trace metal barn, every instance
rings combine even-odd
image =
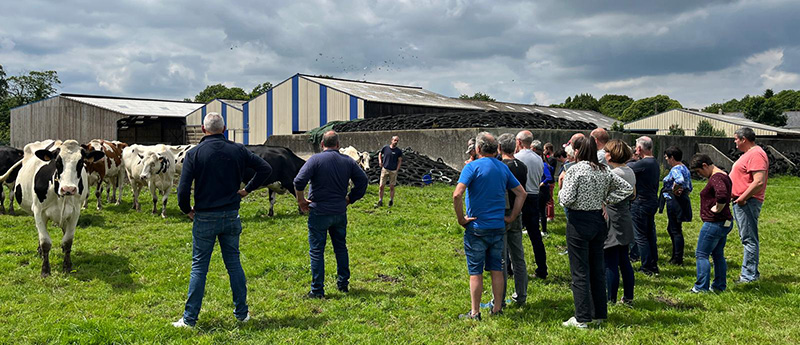
[[[74,139],[82,143],[95,139],[118,140],[130,143],[152,144],[157,143],[180,144],[185,143],[185,116],[204,105],[178,101],[99,96],[62,93],[56,96],[12,109],[10,121],[11,133],[11,146],[21,148],[28,143],[48,139],[57,139],[61,140]]]
[[[735,131],[743,127],[749,127],[753,129],[757,136],[800,136],[800,131],[770,126],[752,121],[746,118],[723,114],[706,113],[700,111],[685,109],[673,109],[624,124],[625,129],[632,132],[649,133],[660,135],[664,135],[668,134],[670,126],[677,124],[684,130],[686,135],[690,136],[694,136],[698,125],[701,120],[707,120],[716,130],[724,130],[727,136],[732,137]]]
[[[186,118],[186,126],[187,138],[189,143],[198,143],[203,136],[201,128],[203,119],[207,113],[215,112],[221,114],[226,124],[226,132],[223,134],[230,140],[238,143],[249,144],[248,131],[250,126],[245,123],[243,112],[243,106],[247,101],[238,100],[214,99],[200,108],[190,113]]]

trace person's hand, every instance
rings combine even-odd
[[[719,209],[718,211],[717,205],[713,205],[710,210],[714,213],[719,213],[720,211]]]
[[[311,201],[305,198],[301,198],[303,199],[298,199],[298,205],[300,209],[303,213],[308,213],[310,209],[310,205]]]
[[[511,215],[508,215],[504,217],[504,220],[507,225],[508,224],[512,223],[516,218],[515,217],[511,217]]]
[[[346,205],[350,206],[348,205],[350,205],[350,201],[349,196],[347,196],[345,197],[346,203]]]
[[[608,216],[605,206],[602,209],[602,211],[604,219],[608,220],[609,217]]]
[[[743,207],[746,203],[746,199],[744,199],[740,196],[733,202],[736,203],[738,206]]]
[[[459,219],[458,218],[458,222],[462,227],[466,227],[468,223],[477,219],[476,217],[463,217]]]
[[[246,197],[249,193],[244,189],[242,189],[237,192],[241,197],[242,198]]]
[[[195,215],[195,211],[192,209],[187,215],[193,222]]]

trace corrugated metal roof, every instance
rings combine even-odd
[[[123,114],[129,116],[148,116],[171,117],[184,117],[203,106],[205,104],[199,103],[192,103],[176,101],[127,98],[69,94],[61,94],[62,97],[76,101]]]
[[[800,111],[787,111],[783,113],[788,116],[787,117],[787,124],[782,128],[793,129],[800,129]]]
[[[385,84],[357,81],[328,78],[301,75],[301,77],[314,82],[368,101],[425,106],[443,107],[450,108],[479,110],[481,108],[458,99],[448,97],[417,87]]]
[[[744,127],[756,128],[764,130],[773,131],[780,134],[796,135],[800,135],[800,131],[791,130],[784,128],[771,126],[755,122],[745,118],[740,118],[735,116],[701,112],[702,111],[696,111],[684,109],[678,109],[685,112],[696,115],[727,122]]]
[[[245,100],[236,100],[222,99],[218,99],[219,101],[235,108],[239,110],[243,110],[243,104],[249,102]]]
[[[484,101],[474,100],[460,100],[475,105],[487,110],[493,110],[519,112],[538,113],[549,115],[560,118],[593,123],[600,127],[610,128],[616,120],[594,111],[588,110],[580,110],[555,108],[533,105],[513,103]]]

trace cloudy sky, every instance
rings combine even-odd
[[[213,1],[189,0],[53,1],[5,1],[0,16],[0,63],[11,76],[32,70],[57,70],[62,81],[61,92],[175,99],[191,97],[210,84],[221,83],[249,90],[266,80],[275,84],[296,73],[323,74],[337,77],[421,86],[449,96],[482,91],[502,101],[547,104],[562,102],[567,96],[587,92],[599,97],[606,93],[625,94],[638,98],[666,93],[688,107],[699,107],[748,94],[760,94],[765,89],[800,89],[800,1],[706,1],[684,0],[656,1],[622,0],[569,1],[561,0],[523,1],[418,0],[338,1]]]

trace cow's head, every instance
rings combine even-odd
[[[143,168],[140,177],[142,179],[147,179],[151,176],[167,172],[169,167],[172,162],[166,158],[160,153],[153,151],[145,153],[143,160],[144,167]]]
[[[67,140],[59,147],[52,151],[45,149],[38,150],[34,153],[40,160],[48,162],[48,166],[54,167],[52,176],[50,176],[50,181],[54,184],[55,192],[60,196],[78,195],[83,187],[82,176],[86,164],[91,164],[102,159],[105,155],[99,151],[88,152],[84,149],[74,140]]]
[[[358,162],[361,167],[365,170],[369,170],[370,168],[370,156],[369,152],[364,151],[366,152],[363,152],[359,153],[359,160]]]

